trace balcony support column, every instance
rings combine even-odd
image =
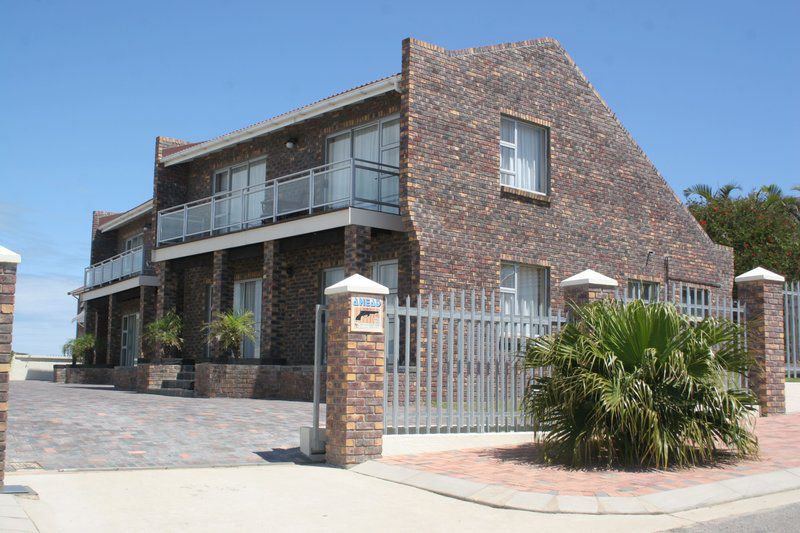
[[[143,336],[148,325],[154,321],[156,317],[156,308],[157,292],[156,287],[142,285],[140,288],[139,307],[140,329],[138,353],[138,357],[142,358],[148,361],[152,361],[153,355],[150,350],[152,347],[147,346],[147,343],[143,341]]]
[[[107,341],[107,346],[105,364],[111,364],[118,362],[118,358],[120,350],[121,334],[121,316],[119,311],[118,298],[117,294],[110,294],[108,297],[108,318]]]
[[[277,288],[276,282],[280,265],[279,246],[278,241],[268,241],[263,243],[262,289],[261,298],[261,315],[260,348],[261,359],[271,364],[278,364],[276,348],[274,309],[276,308],[277,300],[275,292]]]
[[[226,250],[213,251],[212,290],[212,305],[211,310],[212,320],[216,320],[221,314],[232,310],[233,306],[233,274],[230,264],[229,252]],[[222,348],[216,343],[212,343],[211,350],[211,354],[212,358],[217,359],[223,357]]]
[[[344,258],[345,276],[348,277],[355,274],[359,274],[369,278],[371,273],[367,271],[370,259],[371,228],[365,226],[355,225],[349,225],[344,227]]]

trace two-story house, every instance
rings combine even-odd
[[[351,274],[362,273],[384,284],[401,297],[467,287],[496,289],[521,305],[521,312],[537,314],[565,304],[558,282],[589,267],[615,279],[633,297],[652,297],[672,282],[684,283],[686,300],[704,300],[712,293],[731,294],[733,266],[731,251],[712,242],[558,42],[546,39],[453,51],[409,38],[402,43],[401,72],[207,141],[194,143],[161,137],[156,140],[156,167],[150,224],[154,243],[149,259],[158,275],[154,316],[175,309],[184,318],[185,356],[196,360],[220,355],[205,339],[202,326],[220,312],[231,309],[253,311],[258,325],[258,340],[245,343],[242,355],[275,364],[311,364],[313,355],[315,305],[324,302],[323,288]]]

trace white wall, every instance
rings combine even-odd
[[[62,356],[47,356],[25,355],[16,354],[13,359],[10,376],[10,381],[35,380],[53,381],[53,365],[58,364],[67,364],[71,363],[71,358]]]

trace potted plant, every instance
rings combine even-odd
[[[163,316],[147,325],[145,329],[144,340],[148,342],[152,347],[158,351],[158,359],[161,360],[171,355],[175,355],[183,346],[183,338],[181,337],[183,325],[181,317],[172,309]]]
[[[249,311],[242,313],[231,311],[220,314],[218,318],[208,324],[206,328],[209,339],[219,344],[226,356],[238,359],[241,355],[241,346],[244,339],[248,339],[252,341],[256,340],[254,314]]]
[[[64,355],[72,358],[72,366],[85,363],[88,356],[94,353],[96,340],[93,334],[85,334],[84,335],[71,339],[64,344],[62,348],[62,352]]]

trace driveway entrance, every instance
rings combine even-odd
[[[213,399],[172,397],[119,391],[107,386],[69,385],[30,381],[10,382],[6,467],[7,471],[31,470],[90,469],[243,465],[299,459],[299,427],[311,424],[312,404],[304,402],[217,398]]]

